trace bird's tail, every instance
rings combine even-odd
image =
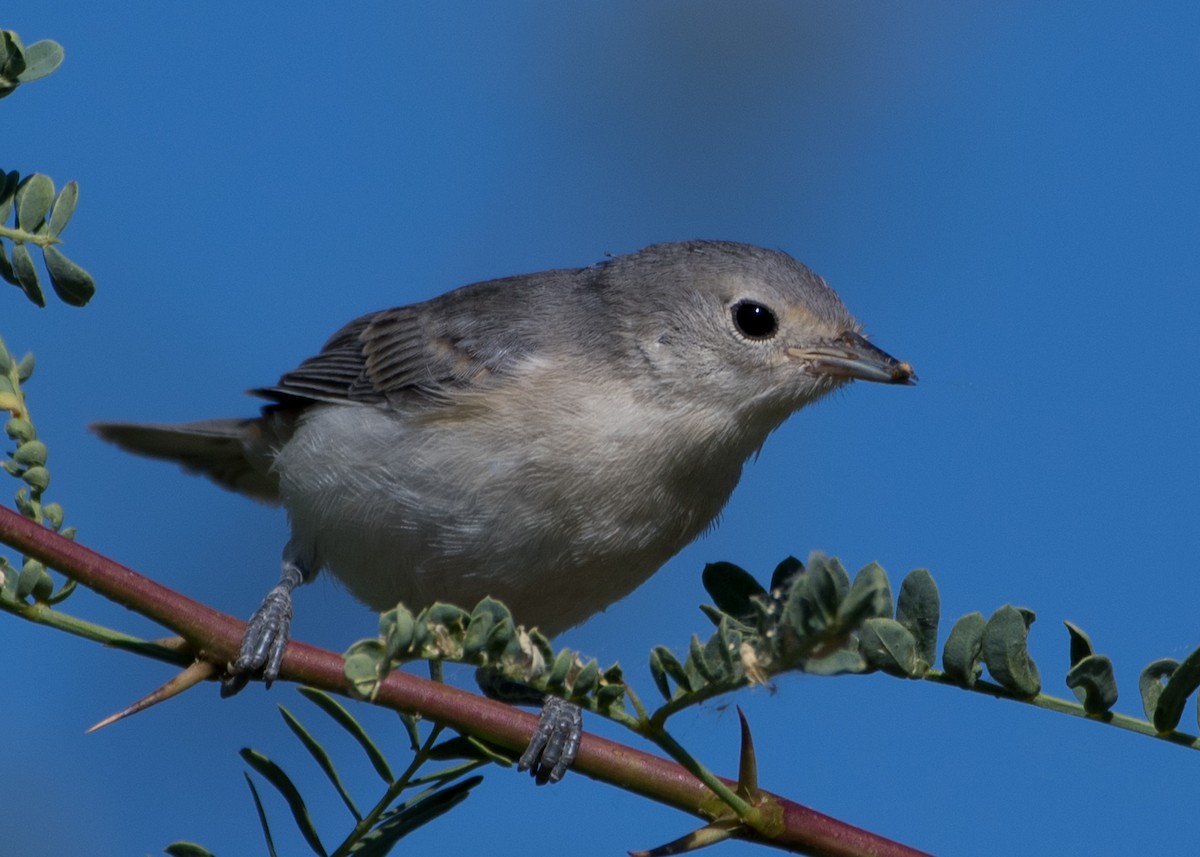
[[[273,449],[277,444],[274,431],[264,419],[223,419],[171,425],[128,423],[94,423],[89,428],[99,436],[126,451],[148,457],[175,462],[188,472],[202,474],[223,487],[264,502],[277,503],[279,499],[278,479],[270,467]]]

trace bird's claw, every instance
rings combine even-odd
[[[530,771],[538,785],[560,781],[576,757],[582,736],[582,713],[580,707],[553,696],[546,698],[535,730],[528,747],[518,761],[518,771]]]
[[[221,697],[232,696],[241,690],[255,674],[260,674],[268,687],[278,677],[284,652],[288,643],[293,612],[291,592],[291,587],[282,582],[270,591],[248,622],[237,659],[230,665],[222,682]]]

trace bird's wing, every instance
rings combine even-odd
[[[469,286],[424,303],[381,311],[355,319],[332,336],[319,353],[283,376],[277,384],[251,392],[289,406],[310,401],[378,403],[416,397],[435,402],[456,391],[473,388],[496,376],[503,375],[514,363],[539,349],[538,328],[514,313],[512,297],[503,293],[508,289],[528,287],[532,278],[514,278]]]

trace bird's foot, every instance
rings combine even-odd
[[[539,785],[561,781],[576,756],[582,736],[582,711],[578,706],[556,697],[546,695],[520,682],[508,679],[491,669],[479,669],[476,675],[478,685],[489,698],[515,705],[542,705],[539,720],[528,747],[518,760],[518,771],[529,771]]]
[[[292,591],[303,579],[298,569],[285,567],[281,580],[266,596],[247,624],[237,659],[228,666],[221,688],[221,697],[229,697],[241,691],[255,675],[260,675],[268,688],[279,675],[282,658],[290,636],[290,625],[293,614]]]
[[[518,761],[518,771],[530,771],[538,785],[559,782],[575,759],[583,733],[581,708],[558,697],[548,696],[543,704],[538,723],[529,745]]]

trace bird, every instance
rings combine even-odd
[[[235,693],[254,675],[277,679],[293,612],[293,590],[326,569],[372,610],[385,611],[401,603],[414,610],[440,600],[468,607],[487,596],[505,603],[517,622],[553,637],[628,595],[716,521],[748,462],[789,415],[856,379],[894,385],[915,384],[914,368],[873,345],[835,292],[821,277],[783,251],[730,241],[696,240],[656,244],[584,267],[511,276],[466,285],[426,301],[367,314],[345,324],[320,350],[270,386],[249,391],[266,401],[257,416],[167,425],[103,421],[91,427],[100,437],[131,453],[171,461],[232,491],[285,508],[291,525],[278,580],[249,622],[239,657],[229,668],[223,692]],[[542,783],[562,778],[579,743],[579,710],[547,700],[538,732],[521,762]]]

